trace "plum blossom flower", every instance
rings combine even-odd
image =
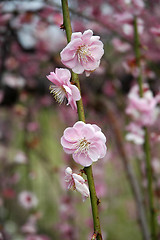
[[[158,94],[155,98],[153,95],[147,84],[143,84],[143,95],[142,99],[139,95],[138,85],[133,86],[128,96],[128,101],[129,99],[128,105],[126,109],[126,113],[132,117],[134,121],[140,125],[141,126],[150,126],[155,122],[157,118],[159,113],[159,109],[157,105],[159,102],[159,96]]]
[[[57,102],[60,104],[67,98],[68,102],[67,106],[68,105],[70,104],[73,110],[77,110],[76,100],[77,101],[81,99],[81,97],[80,92],[78,88],[70,82],[71,76],[71,74],[69,70],[68,69],[56,68],[55,70],[55,74],[54,72],[50,72],[50,76],[49,74],[47,77],[53,84],[54,85],[50,85],[50,93],[52,93]]]
[[[144,133],[145,135],[144,131],[141,126],[138,125],[133,122],[129,124],[126,128],[126,129],[128,132],[125,137],[125,138],[127,141],[131,141],[138,145],[142,145],[144,142]]]
[[[12,88],[22,89],[25,85],[26,83],[25,79],[23,77],[14,75],[15,74],[8,73],[4,73],[2,79],[3,84],[8,86]]]
[[[99,39],[101,38],[98,36],[93,36],[93,31],[89,29],[90,30],[86,30],[83,34],[79,32],[72,33],[71,40],[66,47],[62,50],[60,54],[61,56],[61,60],[64,65],[72,69],[74,73],[80,74],[84,72],[85,71],[86,72],[86,76],[89,76],[92,71],[99,67],[101,57],[102,57],[104,53],[103,44]]]
[[[73,159],[78,163],[85,167],[89,166],[94,162],[96,162],[99,158],[103,158],[105,156],[106,152],[107,149],[105,144],[106,142],[106,138],[99,127],[97,125],[93,124],[86,124],[82,121],[78,121],[71,127],[67,128],[64,132],[64,134],[61,139],[61,143],[65,152],[69,154],[72,154]]]
[[[123,53],[131,49],[131,45],[129,43],[123,42],[119,39],[118,38],[114,38],[112,41],[112,43],[115,49],[116,50],[122,53]]]
[[[65,171],[65,181],[67,184],[67,188],[70,189],[76,190],[82,194],[84,201],[88,196],[89,198],[89,191],[88,187],[85,183],[85,181],[83,177],[75,173],[72,173],[72,169],[69,167],[67,167]]]
[[[26,209],[30,209],[37,206],[38,202],[38,200],[36,196],[31,192],[27,191],[24,191],[19,194],[18,198],[20,205]]]
[[[154,35],[158,37],[160,37],[160,24],[158,27],[154,27],[150,28],[150,32]]]

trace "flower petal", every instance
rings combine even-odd
[[[75,101],[79,101],[81,98],[80,92],[78,88],[74,85],[71,85],[72,95],[72,96]]]
[[[87,155],[83,153],[77,154],[74,153],[73,155],[73,159],[76,160],[74,161],[80,164],[85,167],[89,166],[93,163],[92,162],[91,158]]]
[[[77,130],[71,127],[67,127],[69,128],[65,129],[64,133],[64,137],[67,141],[72,142],[77,142],[75,141],[79,140],[79,138],[80,138],[78,133]]]

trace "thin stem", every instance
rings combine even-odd
[[[156,213],[154,207],[154,195],[152,187],[153,183],[152,182],[153,177],[152,174],[151,157],[150,151],[149,134],[148,130],[145,126],[144,131],[145,129],[145,137],[144,148],[146,156],[146,168],[148,183],[148,192],[150,216],[150,221],[151,235],[151,239],[156,240]]]
[[[114,108],[111,102],[107,101],[104,97],[100,97],[98,100],[98,107],[101,106],[99,110],[103,110],[102,109],[106,111],[107,117],[111,127],[112,127],[115,137],[115,143],[117,147],[119,154],[120,157],[122,161],[123,166],[125,170],[126,177],[127,177],[131,187],[131,190],[133,194],[135,200],[137,211],[138,220],[140,225],[143,237],[144,240],[149,240],[150,238],[148,228],[145,211],[144,208],[143,200],[139,185],[137,179],[133,170],[130,164],[130,162],[127,154],[125,148],[123,138],[121,131],[121,126],[120,126],[115,113],[113,109],[115,109]]]
[[[94,226],[94,232],[96,235],[96,240],[102,240],[101,230],[100,225],[98,209],[98,199],[96,193],[92,171],[92,166],[88,166],[90,167],[85,167],[84,170],[87,176],[88,184],[89,186],[91,203],[93,220]],[[69,15],[68,2],[67,0],[61,0],[62,4],[63,14],[63,24],[66,31],[67,39],[68,42],[70,42],[71,38],[72,31],[70,17]],[[85,117],[83,103],[81,98],[77,103],[78,116],[81,121],[85,122]],[[79,89],[81,93],[80,86],[78,75],[72,72],[72,81]]]
[[[150,222],[151,238],[152,240],[156,240],[156,216],[154,206],[154,196],[152,186],[152,176],[151,157],[150,150],[149,133],[147,127],[144,127],[145,135],[144,147],[146,164],[146,169],[148,184],[148,194],[149,204]],[[138,78],[139,90],[140,97],[143,97],[143,89],[142,84],[143,86],[142,79],[142,74],[140,60],[141,56],[140,49],[140,44],[138,30],[137,23],[137,19],[135,16],[134,21],[134,39],[135,49],[136,63],[139,69],[139,74]]]
[[[139,74],[137,80],[138,80],[139,90],[140,97],[143,97],[143,89],[142,84],[143,86],[142,81],[143,83],[142,78],[141,63],[140,64],[141,59],[140,48],[140,44],[138,32],[137,20],[135,16],[134,21],[134,48],[136,59],[136,63],[139,69],[137,70],[139,70]]]

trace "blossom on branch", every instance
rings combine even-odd
[[[89,191],[88,187],[85,183],[85,181],[83,177],[75,173],[72,173],[72,169],[69,167],[67,167],[65,171],[65,181],[67,184],[67,188],[70,189],[76,190],[82,194],[83,196],[84,201],[85,199],[85,198],[89,197]]]
[[[140,126],[150,126],[154,124],[154,123],[157,119],[159,112],[160,114],[159,108],[157,105],[159,102],[159,93],[158,95],[154,97],[152,92],[149,88],[148,84],[144,83],[146,84],[143,84],[143,97],[140,97],[139,94],[139,89],[138,85],[133,86],[128,96],[128,105],[126,109],[126,113],[131,116],[134,121]]]
[[[81,98],[80,92],[78,88],[70,82],[71,76],[71,74],[69,70],[68,69],[56,68],[55,70],[55,74],[54,72],[50,72],[50,76],[49,74],[47,77],[53,84],[54,85],[50,85],[50,93],[52,93],[54,97],[59,104],[62,104],[66,98],[68,101],[68,105],[70,104],[73,110],[77,110],[76,100],[77,101],[79,101]]]
[[[67,128],[64,132],[64,134],[61,139],[61,143],[65,152],[69,154],[72,154],[73,159],[78,163],[85,167],[89,166],[94,162],[96,162],[99,158],[103,158],[105,156],[106,152],[107,149],[105,144],[106,142],[106,138],[99,127],[97,125],[93,124],[86,124],[82,121],[78,121],[71,127]]]
[[[145,134],[143,128],[137,124],[133,122],[131,122],[126,128],[126,129],[128,132],[125,137],[125,138],[127,141],[131,141],[138,145],[140,145],[144,144],[144,136]]]
[[[89,76],[92,71],[99,67],[101,57],[102,57],[104,53],[103,44],[99,39],[101,38],[98,36],[93,36],[93,34],[92,30],[86,30],[83,34],[79,32],[72,33],[71,40],[66,47],[62,50],[60,54],[61,56],[61,60],[64,65],[72,69],[74,73],[80,74],[84,72],[85,71],[86,72],[86,76]]]

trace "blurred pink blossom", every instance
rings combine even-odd
[[[112,41],[112,43],[116,51],[117,50],[119,52],[123,53],[131,49],[131,45],[129,43],[121,41],[119,38],[114,38]]]
[[[151,163],[152,164],[152,168],[153,170],[157,175],[158,177],[160,174],[160,159],[156,158],[154,158]]]
[[[27,130],[30,132],[34,132],[38,130],[39,128],[39,126],[37,122],[29,122],[27,125]]]
[[[76,100],[77,101],[81,99],[81,98],[79,90],[75,85],[71,84],[70,80],[71,78],[71,74],[69,70],[68,69],[56,68],[55,73],[54,72],[50,72],[50,73],[51,74],[46,77],[55,85],[50,85],[50,93],[52,93],[57,102],[60,104],[67,98],[68,102],[67,106],[68,105],[70,104],[73,110],[77,110]]]
[[[140,125],[134,123],[135,122],[130,123],[126,128],[126,129],[128,132],[125,137],[125,138],[127,141],[131,141],[138,145],[142,145],[144,142],[144,131],[141,126],[138,126]]]
[[[19,202],[21,206],[27,209],[30,209],[37,206],[38,202],[38,200],[36,196],[31,192],[28,191],[24,191],[20,193],[18,197]]]
[[[156,142],[160,142],[160,133],[151,132],[153,133],[150,134],[151,140],[151,141],[155,143]]]
[[[26,82],[24,78],[20,76],[18,76],[14,75],[16,74],[8,73],[7,72],[3,74],[2,80],[3,84],[4,84],[12,88],[16,88],[21,89],[25,86]]]
[[[88,196],[89,198],[89,190],[87,185],[85,184],[85,180],[79,175],[75,173],[72,173],[72,169],[69,167],[67,167],[65,171],[65,180],[67,184],[67,188],[70,189],[76,190],[82,194],[84,201]]]
[[[105,94],[110,97],[111,97],[115,96],[116,92],[116,89],[113,83],[113,81],[106,81],[103,87],[103,90],[104,94]]]
[[[15,156],[14,159],[15,162],[18,163],[23,164],[27,163],[27,157],[25,153],[21,151],[18,151]]]
[[[132,37],[134,33],[134,31],[133,24],[128,23],[124,23],[122,26],[122,31],[123,29],[124,34],[130,37]],[[144,29],[144,21],[140,18],[138,18],[137,21],[137,26],[139,35],[141,35],[143,33]]]
[[[86,30],[83,34],[80,32],[76,32],[72,34],[71,39],[71,40],[66,47],[62,50],[60,54],[61,56],[61,60],[64,65],[72,69],[74,73],[80,74],[84,72],[85,71],[86,72],[86,76],[89,76],[92,71],[99,67],[101,57],[102,57],[104,53],[103,44],[99,39],[101,38],[98,36],[93,36],[93,34],[92,30]]]
[[[126,23],[131,24],[133,21],[133,15],[129,12],[124,12],[122,13],[117,13],[113,15],[113,19],[117,22],[122,23],[120,24],[125,24]]]
[[[132,4],[134,9],[134,11],[138,11],[140,14],[140,11],[144,9],[145,5],[143,0],[132,0]]]
[[[153,124],[156,120],[160,111],[157,105],[159,100],[158,101],[159,98],[154,97],[153,94],[149,88],[150,87],[146,84],[143,84],[143,95],[142,99],[139,95],[139,89],[138,85],[133,86],[128,96],[128,105],[126,109],[126,113],[132,117],[135,122],[142,126],[149,126]]]
[[[35,234],[37,230],[36,226],[36,222],[34,218],[32,217],[30,217],[26,223],[21,227],[21,231],[24,233],[31,234]]]
[[[156,27],[152,27],[150,30],[150,32],[154,35],[158,37],[160,37],[160,26]]]
[[[137,78],[140,72],[140,70],[136,63],[136,59],[133,57],[128,58],[126,61],[125,60],[122,64],[122,65],[126,72],[131,74],[136,78]],[[149,69],[148,68],[146,65],[146,61],[145,63],[144,59],[140,59],[141,69],[142,75],[143,73],[143,78],[147,78],[154,79],[155,77],[155,73]]]
[[[94,162],[96,162],[99,158],[103,158],[105,156],[106,152],[107,149],[105,144],[106,142],[106,138],[99,127],[97,125],[93,124],[86,124],[82,121],[78,121],[71,127],[67,128],[64,132],[64,134],[61,139],[61,143],[65,152],[69,154],[72,154],[73,159],[78,163],[84,166],[89,166]]]

